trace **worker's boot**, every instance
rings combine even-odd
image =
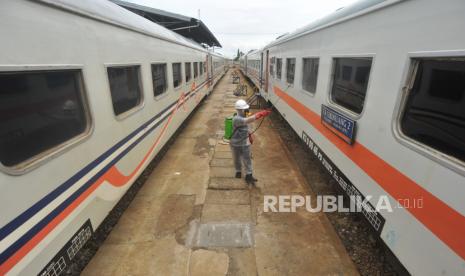
[[[255,185],[255,182],[258,181],[256,178],[254,178],[252,174],[247,174],[245,178],[245,180],[247,183],[247,184],[251,185]]]
[[[241,172],[236,172],[235,177],[236,178],[241,178]]]

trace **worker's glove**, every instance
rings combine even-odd
[[[255,119],[257,119],[257,120],[264,117],[268,116],[271,112],[271,110],[264,110],[257,112],[255,115]]]

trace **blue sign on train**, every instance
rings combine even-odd
[[[356,121],[351,119],[335,110],[327,106],[322,105],[321,114],[321,123],[325,126],[335,134],[349,144],[353,144],[355,136],[356,125]]]

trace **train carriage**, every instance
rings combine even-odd
[[[272,42],[253,55],[261,55],[263,87],[259,90],[263,97],[274,105],[348,195],[358,195],[369,199],[362,212],[383,241],[410,273],[417,275],[465,275],[465,143],[465,38],[463,32],[465,8],[463,1],[419,1],[379,0],[358,2],[280,38]],[[394,211],[381,210],[374,212],[375,200],[386,195]],[[241,69],[250,79],[254,77],[247,64]],[[248,61],[249,55],[243,58]]]
[[[253,50],[255,51],[251,51],[246,55],[247,63],[246,68],[245,70],[246,74],[256,87],[261,87],[262,78],[261,55],[261,51],[257,50]]]
[[[33,1],[4,1],[0,10],[0,35],[5,38],[0,45],[0,207],[0,274],[43,275],[57,275],[64,271],[71,260],[147,165],[225,72],[225,61],[222,56],[212,53],[195,43],[110,2],[101,0],[86,1],[53,0]]]

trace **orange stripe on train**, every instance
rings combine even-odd
[[[340,139],[328,129],[322,125],[320,116],[275,86],[273,92],[278,96],[314,127],[377,183],[389,194],[395,199],[411,199],[424,198],[424,203],[423,208],[404,208],[409,212],[450,248],[463,259],[465,259],[465,217],[429,192],[392,166],[379,157],[374,153],[356,141],[352,146],[346,143]]]
[[[154,143],[130,175],[126,176],[121,173],[114,165],[94,183],[62,212],[56,217],[36,235],[0,266],[0,275],[4,275],[10,270],[55,228],[90,195],[105,181],[111,185],[117,187],[124,186],[139,170],[159,143],[172,119],[176,111],[179,109],[184,93],[182,93],[175,107],[171,113],[167,121],[164,125],[163,128]]]

